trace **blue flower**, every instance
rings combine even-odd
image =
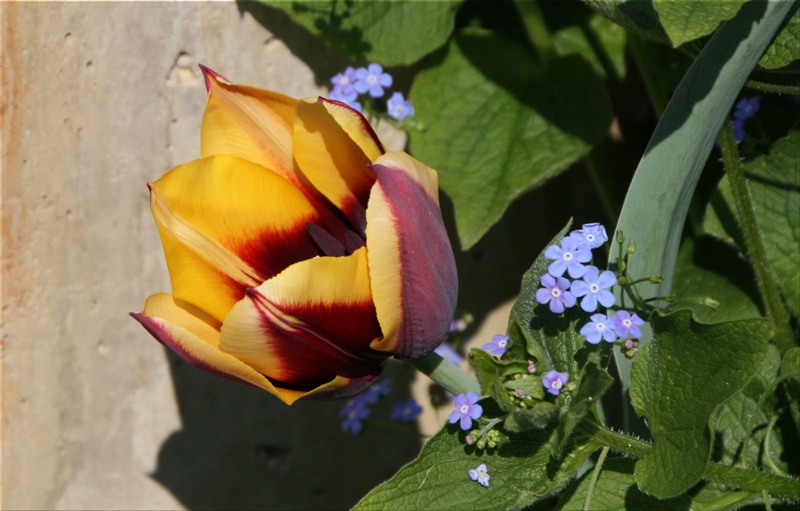
[[[331,80],[333,87],[333,92],[340,93],[344,95],[348,95],[354,92],[355,71],[353,67],[348,66],[345,71],[334,76]]]
[[[756,96],[749,99],[744,97],[735,105],[735,109],[733,115],[734,119],[739,119],[743,121],[752,117],[753,117],[760,107],[760,96]]]
[[[447,343],[442,343],[433,351],[444,359],[456,365],[460,365],[463,359],[453,346]]]
[[[570,233],[569,237],[575,239],[580,243],[585,243],[591,249],[600,248],[608,239],[604,226],[599,223],[590,223],[588,224],[583,224],[582,229],[573,231]]]
[[[360,432],[362,428],[361,421],[369,416],[371,411],[364,400],[359,396],[350,399],[340,411],[338,415],[344,418],[341,426],[342,432],[356,434]]]
[[[387,102],[387,109],[388,115],[396,120],[401,121],[406,117],[414,115],[414,109],[411,101],[406,101],[403,96],[403,94],[399,92],[395,92]]]
[[[493,336],[492,341],[483,345],[482,349],[488,351],[494,355],[499,357],[503,355],[506,351],[508,346],[512,344],[510,339],[507,335],[498,334]]]
[[[734,119],[732,122],[732,127],[735,141],[738,145],[744,138],[746,134],[744,127],[744,119]]]
[[[463,332],[468,327],[467,322],[463,319],[454,319],[451,323],[449,330],[449,333],[458,332]]]
[[[559,395],[561,390],[568,380],[568,375],[552,370],[548,372],[546,376],[542,378],[542,384],[547,390],[547,392],[553,395]]]
[[[359,112],[361,112],[362,107],[360,103],[356,101],[357,97],[357,93],[353,91],[346,93],[334,89],[330,94],[329,98],[334,100],[339,101]]]
[[[638,339],[642,337],[642,331],[638,328],[646,323],[636,314],[631,315],[628,311],[620,310],[615,314],[617,315],[610,318],[613,323],[615,331],[619,337],[623,339],[629,336]]]
[[[543,287],[537,290],[536,295],[537,302],[541,304],[548,304],[551,311],[555,313],[561,313],[566,309],[575,305],[576,299],[573,294],[568,291],[570,284],[568,280],[562,277],[554,277],[550,274],[546,274],[541,277],[541,283]]]
[[[556,260],[548,266],[548,273],[554,277],[561,277],[567,271],[573,279],[582,277],[585,272],[585,268],[582,263],[586,263],[590,261],[592,257],[590,248],[578,242],[575,238],[565,236],[560,247],[555,245],[548,247],[544,254],[546,258]]]
[[[599,269],[594,266],[587,266],[582,280],[572,282],[570,289],[572,293],[575,297],[583,297],[580,304],[582,309],[587,312],[592,312],[596,311],[598,302],[605,307],[611,307],[615,300],[614,295],[607,289],[617,283],[617,279],[613,272],[609,271],[605,271],[600,275]]]
[[[460,428],[463,430],[469,430],[472,426],[472,420],[476,420],[481,416],[483,411],[481,406],[477,404],[480,396],[475,392],[470,392],[466,394],[461,394],[456,397],[454,401],[455,408],[449,416],[449,423],[453,424],[460,421]]]
[[[389,378],[385,378],[380,382],[372,386],[368,390],[357,396],[355,399],[360,399],[369,404],[374,404],[377,402],[381,395],[385,395],[390,393],[392,380]]]
[[[488,470],[485,464],[480,464],[476,469],[472,469],[467,472],[472,480],[477,482],[483,486],[488,488],[489,486],[490,477],[488,473]]]
[[[422,413],[423,409],[413,398],[410,398],[406,401],[398,401],[395,405],[391,414],[390,418],[394,420],[403,421],[413,421]]]
[[[600,342],[601,338],[607,342],[615,342],[617,338],[614,328],[613,322],[607,318],[605,314],[595,314],[590,317],[591,321],[582,327],[579,333],[585,337],[588,343],[597,344]]]
[[[393,79],[388,73],[384,73],[382,67],[378,64],[374,63],[365,68],[360,68],[355,71],[355,76],[356,80],[354,84],[354,88],[360,95],[369,92],[370,97],[382,97],[384,94],[384,87],[391,87]]]

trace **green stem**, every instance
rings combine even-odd
[[[792,335],[789,317],[784,307],[777,284],[777,279],[767,259],[765,246],[760,234],[752,201],[744,173],[742,169],[730,119],[728,118],[723,124],[719,134],[720,145],[726,170],[748,257],[753,267],[758,287],[768,315],[771,319],[776,343],[783,354],[796,345]]]
[[[476,379],[471,376],[455,365],[435,353],[431,353],[425,357],[409,363],[450,392],[456,395],[472,392],[480,393],[480,387]]]
[[[531,0],[516,0],[516,5],[526,29],[530,40],[539,57],[541,63],[546,66],[554,55],[554,48],[551,36],[538,2]]]
[[[592,497],[601,469],[609,450],[609,447],[603,447],[593,471],[589,484],[584,504],[583,511],[589,511]]]
[[[752,80],[748,80],[745,84],[745,87],[757,90],[762,92],[784,94],[800,94],[800,87],[796,86],[774,84]]]
[[[654,73],[651,63],[652,56],[647,50],[644,40],[640,36],[629,33],[628,38],[632,52],[652,105],[658,119],[661,118],[669,101],[668,95]]]
[[[603,153],[600,145],[593,148],[584,158],[584,162],[589,173],[595,183],[598,192],[604,209],[612,225],[616,225],[622,206],[622,197],[619,196],[618,187],[612,178],[612,174],[603,157]]]
[[[738,467],[733,467],[713,462],[709,462],[706,467],[704,479],[732,488],[736,488],[759,495],[765,489],[772,498],[787,499],[793,501],[800,501],[800,481],[794,478],[765,473]],[[585,420],[577,426],[581,432],[593,441],[623,454],[641,459],[652,451],[653,444],[622,434],[607,429],[603,426],[589,420]]]

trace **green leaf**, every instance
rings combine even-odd
[[[655,339],[640,350],[635,359],[631,379],[631,393],[637,412],[647,417],[653,439],[652,452],[636,463],[636,478],[640,489],[646,493],[662,498],[674,497],[686,491],[702,478],[711,453],[710,422],[720,407],[744,387],[758,370],[764,358],[770,333],[769,321],[760,319],[749,319],[708,325],[696,322],[688,309],[665,315],[657,312],[650,317]]]
[[[503,410],[507,412],[517,409],[516,404],[510,396],[508,391],[504,386],[504,377],[526,372],[527,363],[516,361],[506,361],[495,358],[486,351],[474,349],[469,352],[468,359],[475,371],[481,388],[481,396],[491,396]]]
[[[620,25],[629,31],[647,38],[662,42],[669,42],[668,36],[659,22],[658,14],[654,8],[653,3],[649,1],[633,0],[583,0],[590,6],[608,19]]]
[[[521,329],[527,333],[544,352],[554,368],[561,372],[565,372],[572,378],[579,373],[579,365],[574,355],[586,344],[585,338],[578,333],[578,321],[586,321],[585,314],[577,307],[569,308],[562,314],[555,314],[550,311],[548,306],[539,304],[536,300],[535,294],[540,285],[541,276],[545,274],[549,265],[552,261],[547,259],[542,252],[523,277],[521,290],[518,298],[511,311],[511,317],[516,318]],[[559,244],[570,228],[571,222],[547,245]]]
[[[554,445],[554,451],[558,452],[565,446],[567,441],[571,436],[575,428],[613,383],[613,379],[604,368],[600,368],[596,360],[585,365],[578,382],[579,386],[572,396],[567,413],[562,416]]]
[[[693,500],[686,494],[664,500],[647,495],[638,489],[634,476],[634,470],[635,460],[628,458],[611,458],[604,462],[591,498],[589,510],[598,511],[638,510],[661,511],[689,510]],[[588,471],[577,482],[560,500],[556,511],[583,511],[586,495],[589,490],[592,471]]]
[[[601,77],[614,79],[620,82],[625,76],[626,70],[625,53],[627,38],[625,30],[620,26],[595,13],[589,17],[588,21],[580,25],[571,25],[559,30],[552,34],[553,45],[557,55],[564,56],[574,54],[578,54],[590,63],[595,72]]]
[[[559,414],[559,409],[555,404],[545,401],[537,402],[531,409],[517,409],[511,412],[506,418],[504,422],[504,427],[507,431],[516,433],[528,431],[534,429],[543,429],[551,422],[557,419]],[[540,377],[539,387],[543,388]]]
[[[584,462],[598,446],[592,442],[571,447],[560,458],[552,458],[548,444],[551,431],[536,430],[510,436],[511,441],[495,449],[477,451],[472,447],[465,445],[457,428],[445,427],[424,446],[418,459],[405,466],[390,480],[374,489],[355,506],[355,510],[386,509],[424,509],[428,510],[447,509],[520,509],[560,490],[574,477]],[[469,479],[468,471],[481,464],[486,464],[491,479],[488,489]]]
[[[766,51],[759,62],[759,65],[768,69],[774,69],[784,67],[797,60],[800,60],[800,4],[796,4],[785,23],[773,42]]]
[[[445,44],[454,26],[455,13],[462,0],[414,1],[383,1],[377,2],[370,0],[322,1],[262,0],[266,3],[284,10],[297,23],[304,27],[331,47],[344,53],[359,62],[377,62],[385,66],[407,65],[415,62]]]
[[[778,278],[781,291],[792,314],[796,317],[800,317],[800,223],[800,126],[795,126],[785,138],[776,141],[772,146],[768,156],[761,156],[743,164],[754,206],[757,223],[767,249],[767,260]],[[716,194],[711,200],[706,219],[706,229],[721,238],[734,243],[743,251],[743,243],[727,176],[721,182]]]
[[[528,48],[501,35],[481,30],[471,29],[457,35],[445,51],[435,57],[435,65],[419,72],[410,93],[416,112],[413,126],[409,126],[410,148],[415,156],[439,171],[440,185],[453,201],[460,241],[464,251],[474,245],[488,229],[498,221],[512,201],[526,191],[545,182],[567,168],[586,153],[604,136],[611,121],[610,101],[600,79],[588,63],[577,55],[555,58],[545,71],[538,65]]]
[[[773,344],[769,344],[765,357],[758,372],[746,386],[729,401],[722,405],[714,425],[715,451],[715,460],[728,465],[739,464],[752,467],[764,466],[763,451],[767,425],[777,412],[778,397],[774,390],[781,364],[781,358],[779,350]],[[783,448],[779,432],[774,431],[770,436],[769,450],[771,459],[780,465],[781,470],[787,471],[787,464],[779,460],[783,454]],[[749,435],[747,444],[743,445]]]
[[[655,130],[631,183],[617,226],[629,240],[635,240],[636,246],[634,278],[656,274],[664,278],[661,284],[644,289],[644,299],[670,294],[681,235],[694,190],[713,146],[718,131],[751,71],[775,34],[792,3],[770,0],[766,2],[746,2],[736,16],[722,26],[705,46],[676,90]],[[623,392],[628,392],[631,362],[616,348],[615,357]],[[627,307],[630,302],[617,288],[616,293],[620,307]],[[612,244],[609,260],[613,262],[619,256],[617,244]],[[632,2],[614,3],[617,9],[628,8]],[[649,328],[643,328],[643,343],[649,340]],[[643,433],[647,429],[640,425],[636,428]]]
[[[732,18],[738,12],[745,0],[708,0],[704,1],[690,0],[653,0],[653,6],[658,13],[660,21],[668,35],[674,47],[709,34],[715,31],[722,22]]]
[[[711,236],[704,236],[696,240],[686,238],[679,253],[672,292],[679,298],[668,307],[673,310],[691,309],[700,323],[715,323],[732,320],[762,317],[762,313],[754,299],[758,294],[752,269],[738,254],[736,249]]]

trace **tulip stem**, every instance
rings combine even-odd
[[[450,392],[455,395],[464,394],[471,392],[480,393],[480,387],[476,379],[471,376],[457,366],[444,359],[436,353],[431,353],[423,358],[409,363]]]

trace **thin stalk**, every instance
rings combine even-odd
[[[589,511],[592,497],[601,469],[609,450],[609,447],[603,447],[599,456],[597,463],[594,468],[589,484],[583,508],[583,511]]]
[[[532,45],[536,51],[540,61],[546,67],[554,55],[554,48],[551,36],[538,2],[530,0],[516,0],[516,5],[521,17]]]
[[[800,94],[800,87],[796,86],[772,84],[753,80],[749,80],[745,83],[745,87],[768,93],[787,94]]]
[[[640,36],[629,33],[628,40],[635,60],[657,118],[661,118],[669,101],[668,95],[654,73],[650,63],[651,56],[646,49],[644,40]]]
[[[425,357],[409,363],[450,392],[456,395],[472,392],[480,393],[480,387],[477,380],[452,363],[444,359],[436,353],[431,353]]]
[[[767,260],[766,249],[759,230],[752,201],[739,157],[730,119],[726,119],[719,133],[720,145],[728,178],[748,257],[753,267],[758,287],[768,315],[771,320],[776,343],[783,354],[796,345],[792,335],[789,317],[784,307],[777,284],[777,278]]]

